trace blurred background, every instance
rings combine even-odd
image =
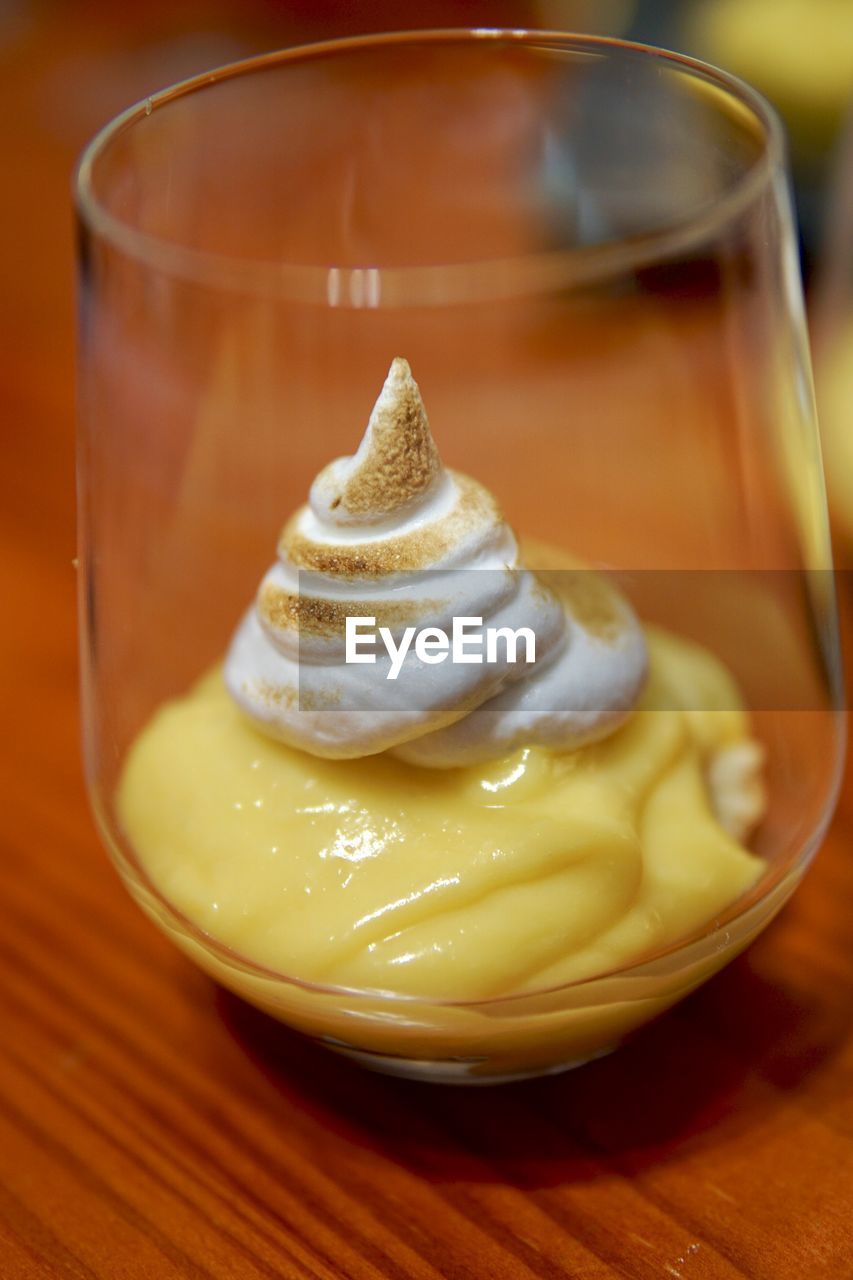
[[[69,184],[75,159],[87,139],[121,108],[162,87],[216,65],[269,49],[342,35],[411,27],[470,26],[527,26],[624,36],[695,54],[741,75],[769,95],[785,119],[791,144],[804,269],[808,286],[830,483],[842,551],[853,538],[853,444],[848,426],[853,408],[853,139],[849,123],[853,78],[853,4],[848,0],[573,0],[423,0],[404,6],[392,0],[151,0],[144,5],[0,0],[0,132],[4,174],[0,244],[3,455],[0,501],[6,581],[0,585],[22,620],[41,617],[48,564],[52,622],[35,645],[30,625],[14,629],[8,669],[56,681],[56,699],[74,699],[74,553],[73,230]],[[61,722],[76,735],[76,719],[70,706]]]
[[[385,1090],[372,1093],[303,1050],[289,1048],[294,1077],[280,1076],[258,1021],[214,993],[149,926],[109,871],[93,830],[81,778],[75,578],[74,234],[70,177],[81,148],[117,111],[178,80],[258,52],[319,39],[407,27],[526,26],[623,36],[695,54],[743,76],[765,92],[781,111],[790,137],[830,487],[841,555],[853,563],[853,423],[853,0],[233,0],[0,0],[0,602],[0,723],[6,728],[0,869],[2,1137],[9,1186],[3,1202],[37,1252],[1,1256],[0,1275],[34,1275],[40,1249],[60,1249],[55,1274],[83,1274],[61,1237],[94,1262],[87,1275],[177,1275],[150,1226],[167,1217],[193,1249],[203,1247],[214,1220],[274,1247],[296,1215],[311,1217],[319,1178],[331,1186],[340,1160],[347,1198],[327,1200],[349,1232],[351,1188],[385,1186],[376,1215],[402,1221],[411,1173],[455,1197],[459,1188],[477,1212],[500,1224],[520,1193],[554,1197],[562,1141],[575,1142],[566,1220],[597,1220],[597,1240],[621,1230],[624,1205],[640,1205],[634,1180],[651,1189],[648,1223],[666,1222],[653,1202],[687,1205],[681,1243],[704,1225],[723,1241],[727,1273],[752,1249],[756,1275],[790,1275],[832,1265],[827,1250],[847,1237],[842,1138],[849,1125],[849,1053],[841,1053],[849,1016],[850,784],[820,865],[773,933],[685,1015],[639,1047],[623,1076],[616,1058],[572,1094],[548,1092],[542,1113],[522,1104],[509,1148],[497,1156],[493,1121],[451,1108],[435,1130],[429,1117],[409,1126],[400,1093],[388,1113]],[[304,1159],[307,1210],[291,1189],[281,1134]],[[213,1075],[251,1103],[222,1107],[234,1140],[222,1138]],[[428,1186],[411,1238],[429,1235],[435,1187]],[[472,1169],[488,1170],[496,1185],[466,1188]],[[251,1199],[233,1198],[245,1169],[255,1181]],[[687,1261],[709,1276],[715,1264],[704,1253]],[[211,1172],[206,1152],[222,1153],[223,1173]],[[726,1126],[710,1144],[701,1131],[717,1122]],[[339,1113],[332,1098],[366,1102]],[[454,1155],[457,1132],[466,1139],[458,1168]],[[248,1133],[259,1155],[253,1164],[242,1139]],[[326,1249],[326,1224],[315,1218],[317,1238]],[[682,1134],[688,1137],[684,1159],[674,1154]],[[126,1203],[112,1189],[126,1183]]]

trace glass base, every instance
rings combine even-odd
[[[472,1086],[499,1085],[559,1074],[575,1069],[613,1052],[619,1045],[614,1044],[587,1054],[553,1064],[544,1064],[516,1070],[502,1070],[500,1062],[481,1057],[459,1058],[440,1060],[423,1060],[381,1054],[354,1048],[331,1038],[322,1038],[317,1042],[332,1051],[348,1058],[373,1071],[400,1078],[429,1083]]]

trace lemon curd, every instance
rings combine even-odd
[[[623,727],[595,745],[562,754],[528,747],[490,765],[428,770],[384,754],[343,761],[322,760],[261,735],[230,698],[218,669],[208,674],[185,696],[162,707],[137,739],[127,758],[116,801],[123,830],[153,884],[172,905],[213,938],[266,969],[308,982],[464,1002],[542,989],[608,972],[678,940],[717,916],[756,880],[764,864],[724,829],[725,770],[713,772],[728,752],[751,743],[748,722],[729,674],[710,653],[665,633],[648,630],[650,674],[640,707]]]

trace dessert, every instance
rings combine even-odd
[[[309,983],[444,1001],[475,1001],[544,990],[618,969],[668,946],[715,919],[755,882],[764,864],[744,844],[763,811],[762,754],[730,675],[710,653],[670,634],[641,626],[626,600],[600,576],[533,544],[519,546],[490,494],[477,483],[443,468],[409,366],[395,360],[356,455],[326,466],[283,531],[277,558],[235,634],[224,664],[156,713],[130,750],[119,786],[118,810],[125,835],[159,893],[207,934],[264,970]],[[482,618],[499,630],[532,633],[536,660],[512,662],[506,633],[489,661],[456,663],[412,639],[417,630],[440,631],[460,616]],[[390,643],[373,645],[374,662],[347,662],[347,618],[372,618]],[[599,1018],[583,1045],[619,1036],[631,1018]],[[394,1015],[375,1013],[383,1051],[397,1050]],[[323,1031],[323,1014],[293,1019],[308,1030]],[[250,980],[226,979],[262,1003]],[[442,1051],[458,1053],[464,1045],[447,1033]]]

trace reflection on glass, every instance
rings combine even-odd
[[[777,126],[761,101],[701,65],[620,44],[560,36],[460,34],[385,38],[273,55],[160,94],[110,126],[84,155],[79,175],[81,324],[80,451],[83,676],[87,778],[104,836],[132,893],[173,939],[219,980],[292,1025],[387,1069],[442,1078],[501,1078],[567,1066],[608,1048],[719,968],[759,932],[792,891],[816,848],[832,806],[841,753],[831,563],[794,239]],[[751,843],[764,871],[739,901],[654,957],[640,953],[604,977],[463,1003],[338,990],[248,959],[177,909],[149,877],[116,812],[116,791],[130,746],[156,711],[218,661],[270,558],[281,525],[329,459],[352,453],[392,356],[405,354],[418,376],[445,462],[485,484],[523,535],[594,566],[611,566],[640,616],[720,651],[741,687],[766,754],[767,814]],[[288,903],[274,927],[299,929],[298,907]]]

